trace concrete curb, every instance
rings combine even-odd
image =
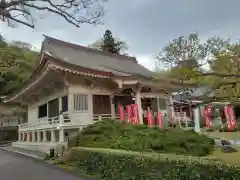
[[[16,153],[30,157],[37,159],[43,160],[42,159],[41,157],[40,159],[40,157],[29,154],[21,152],[15,150],[11,150],[7,148],[1,147],[0,148],[1,149],[12,152]]]

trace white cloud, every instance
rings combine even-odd
[[[154,70],[155,66],[155,59],[153,58],[151,58],[147,56],[136,56],[138,63],[142,65],[148,69],[150,70]]]

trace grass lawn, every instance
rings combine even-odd
[[[238,152],[232,153],[225,153],[221,152],[221,149],[220,148],[216,148],[213,153],[213,154],[210,155],[205,158],[217,160],[225,163],[232,164],[240,165],[240,149],[238,149]]]
[[[213,137],[216,137],[228,140],[240,140],[240,132],[204,132],[205,135]]]

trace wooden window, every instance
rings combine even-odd
[[[77,111],[87,111],[88,109],[88,95],[82,94],[74,94],[74,110]]]
[[[166,105],[167,107],[166,100],[165,98],[159,98],[158,100],[160,109],[166,109],[167,108]]]
[[[111,114],[111,110],[110,97],[109,95],[93,95],[93,113],[96,114]]]
[[[68,96],[67,95],[63,97],[62,98],[62,112],[67,112],[68,110]]]
[[[48,117],[47,116],[47,104],[44,104],[38,107],[38,118]]]
[[[59,116],[59,99],[57,98],[49,102],[48,103],[48,117],[50,118],[54,117]]]

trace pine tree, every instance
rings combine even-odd
[[[101,38],[91,45],[90,46],[90,47],[97,49],[101,51],[105,51],[116,54],[124,54],[124,52],[127,48],[126,44],[125,42],[120,40],[113,37],[111,30],[106,30],[102,38]]]
[[[103,51],[107,51],[113,53],[119,53],[119,49],[118,51],[119,48],[117,48],[117,44],[115,43],[115,39],[113,38],[112,33],[110,30],[106,30],[103,36],[103,43],[101,47],[102,52]]]

